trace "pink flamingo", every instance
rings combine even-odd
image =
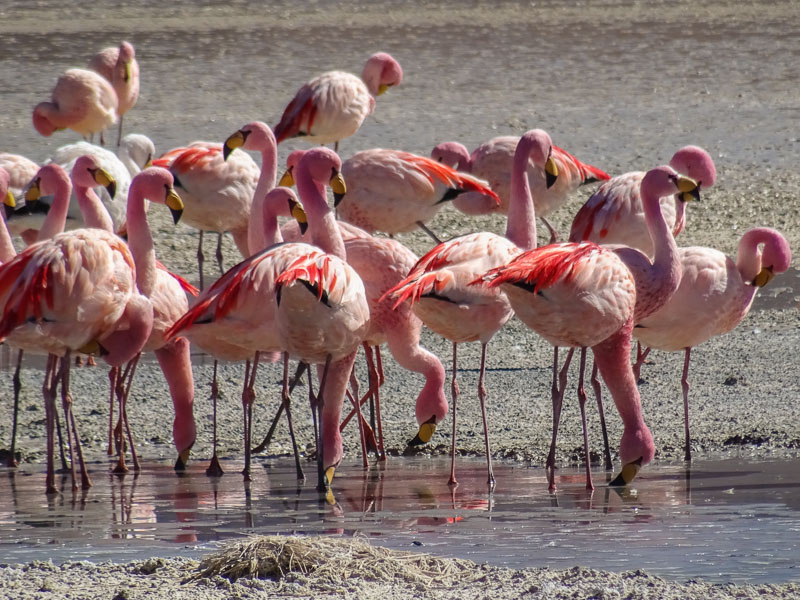
[[[392,239],[373,237],[360,228],[338,221],[337,225],[343,238],[347,261],[356,271],[364,283],[370,310],[370,327],[363,343],[366,351],[370,377],[370,386],[365,398],[372,396],[375,400],[378,413],[379,456],[385,459],[381,429],[379,389],[383,381],[383,371],[373,363],[373,351],[380,366],[380,346],[385,342],[396,361],[405,368],[422,374],[426,381],[416,400],[416,412],[418,419],[424,415],[424,421],[435,415],[441,420],[447,412],[447,402],[444,392],[445,371],[438,357],[419,345],[422,323],[406,303],[393,310],[387,303],[380,301],[383,294],[402,281],[419,259],[407,247]],[[315,234],[311,228],[306,236],[301,236],[295,223],[291,221],[281,229],[286,241],[302,241]],[[304,151],[294,151],[287,158],[287,173],[281,182],[293,184],[292,174]]]
[[[59,373],[55,357],[68,355],[71,350],[99,352],[110,365],[118,366],[133,358],[148,338],[153,322],[152,305],[136,288],[134,260],[127,246],[116,236],[100,229],[83,229],[59,234],[30,246],[0,269],[0,305],[4,309],[0,337],[24,349],[51,354],[45,376],[44,392],[48,432],[47,491],[55,491],[53,476],[53,412],[57,379],[62,379],[62,398],[67,414],[68,425],[75,426],[68,397],[69,359],[64,358]],[[33,193],[53,193],[62,199],[63,210],[52,210],[53,218],[63,219],[71,186],[65,171],[56,165],[47,165],[40,170],[34,183]],[[84,488],[91,484],[82,459],[76,431],[75,446],[78,450]]]
[[[421,228],[439,244],[439,240],[424,224],[434,217],[445,201],[450,200],[466,192],[473,192],[486,202],[496,204],[498,200],[496,194],[475,178],[458,172],[429,158],[402,151],[382,149],[371,149],[357,153],[343,163],[342,173],[348,183],[347,194],[334,197],[338,218],[361,228],[370,233],[381,231],[392,235]]]
[[[318,486],[321,491],[330,487],[335,471],[342,459],[342,440],[339,428],[343,401],[357,351],[369,328],[369,309],[363,284],[356,271],[344,261],[345,246],[325,197],[325,185],[329,183],[335,193],[344,193],[345,187],[341,172],[341,161],[336,153],[324,147],[310,150],[304,154],[297,166],[296,178],[298,191],[303,202],[316,248],[302,255],[276,279],[277,301],[276,329],[283,339],[283,347],[288,354],[308,364],[324,364],[319,373],[320,383],[315,405],[320,426],[317,444]],[[291,246],[308,246],[304,244],[287,244]]]
[[[434,147],[431,156],[435,159],[488,182],[489,187],[501,198],[499,204],[488,203],[486,198],[475,194],[463,194],[454,200],[454,207],[468,215],[485,214],[491,212],[507,213],[510,206],[513,156],[520,137],[514,136],[499,136],[479,145],[470,155],[464,146],[457,142],[444,142]],[[551,241],[555,241],[555,233],[545,217],[566,203],[571,195],[579,186],[609,179],[610,175],[599,169],[583,162],[557,146],[553,146],[552,155],[559,173],[558,181],[548,186],[547,173],[530,161],[527,169],[534,200],[535,213],[545,224],[551,232]]]
[[[355,134],[367,116],[374,111],[375,97],[382,94],[391,86],[399,85],[402,80],[402,69],[397,61],[387,53],[379,52],[369,57],[360,78],[350,73],[339,71],[326,72],[305,83],[286,107],[279,122],[273,129],[278,143],[290,138],[302,136],[307,142],[323,144],[334,143],[334,148],[337,152],[339,141]]]
[[[619,485],[630,483],[641,466],[651,461],[654,455],[654,446],[651,435],[643,420],[640,400],[629,361],[631,332],[636,298],[636,287],[633,275],[619,256],[611,250],[590,242],[553,244],[519,254],[506,265],[491,270],[475,281],[491,288],[501,287],[519,319],[555,346],[582,347],[579,391],[586,461],[587,490],[592,488],[584,406],[583,379],[586,347],[592,347],[600,372],[610,391],[623,421],[624,429],[620,447],[620,456],[624,465],[619,477],[612,483]],[[552,467],[549,471],[550,487],[554,489]],[[554,404],[554,437],[557,411]]]
[[[50,101],[37,104],[33,111],[33,124],[38,133],[46,137],[51,136],[55,130],[70,128],[86,138],[90,137],[95,133],[101,133],[101,144],[103,143],[102,131],[116,122],[118,101],[115,90],[106,79],[94,71],[83,69],[70,69],[60,76],[52,92]]]
[[[41,166],[22,155],[10,153],[0,153],[0,166],[6,170],[9,176],[9,189],[15,199],[14,212],[19,215],[30,211],[34,206],[29,206],[24,200],[25,190],[36,175]],[[27,245],[36,241],[38,229],[32,230],[23,226],[16,230],[11,223],[6,223],[11,235],[19,235]],[[38,218],[43,220],[46,213],[43,206],[36,205],[35,208],[44,212]],[[10,215],[10,207],[5,209]]]
[[[536,230],[533,201],[526,171],[529,158],[548,173],[551,183],[560,174],[551,155],[552,143],[548,134],[541,130],[531,130],[521,137],[514,159],[512,182],[512,199],[507,220],[506,237],[484,232],[464,235],[438,245],[421,258],[405,279],[384,294],[383,299],[393,298],[395,307],[410,299],[416,313],[428,327],[453,342],[453,376],[452,380],[453,424],[450,483],[455,485],[455,422],[458,393],[457,374],[457,344],[464,342],[480,340],[482,350],[478,395],[482,411],[487,460],[488,484],[494,486],[485,409],[486,391],[484,381],[487,343],[513,314],[507,298],[498,290],[468,285],[489,270],[504,264],[522,251],[536,246]],[[410,444],[428,443],[444,413],[417,415],[421,423],[419,432]]]
[[[654,251],[654,244],[647,222],[640,190],[645,171],[634,171],[617,176],[602,184],[579,210],[573,221],[569,240],[575,242],[589,240],[601,244],[618,244],[638,249],[652,258]],[[696,181],[699,189],[712,187],[716,179],[716,170],[712,159],[704,149],[692,145],[681,148],[673,155],[670,164],[676,171]],[[660,198],[661,210],[668,227],[675,237],[685,228],[685,200],[692,199],[690,195],[680,193]]]
[[[139,66],[136,60],[134,46],[127,41],[123,41],[118,47],[111,47],[105,48],[96,54],[89,62],[89,68],[98,73],[111,83],[118,99],[117,113],[119,117],[117,144],[119,147],[121,140],[123,116],[137,103],[139,92]]]
[[[185,206],[183,221],[199,230],[200,234],[197,252],[200,288],[204,287],[203,269],[204,257],[202,248],[204,231],[215,231],[219,233],[216,256],[220,273],[224,273],[223,260],[221,248],[223,232],[230,231],[241,256],[249,256],[247,233],[252,201],[260,174],[260,168],[247,153],[236,153],[229,161],[223,156],[222,145],[204,142],[195,142],[186,147],[174,148],[153,161],[153,165],[168,168],[175,178],[175,185],[179,190]]]
[[[791,252],[787,241],[777,230],[762,227],[750,229],[741,237],[735,261],[717,250],[705,247],[681,247],[679,253],[683,274],[679,287],[669,301],[657,311],[639,322],[632,333],[647,348],[633,367],[637,378],[642,362],[652,348],[669,351],[684,350],[685,356],[681,382],[683,391],[685,430],[685,461],[691,460],[688,406],[688,373],[691,349],[711,338],[729,332],[741,322],[749,311],[758,289],[766,285],[777,274],[785,272],[790,265]]]

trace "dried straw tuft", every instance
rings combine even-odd
[[[235,581],[243,577],[279,580],[285,577],[302,578],[313,573],[313,579],[319,583],[339,584],[354,577],[364,580],[381,581],[402,581],[427,585],[435,583],[445,585],[461,582],[470,575],[477,576],[473,562],[459,560],[444,560],[426,554],[396,551],[374,546],[363,540],[352,538],[263,536],[237,542],[206,558],[199,564],[199,572],[189,577],[186,581],[219,576]]]

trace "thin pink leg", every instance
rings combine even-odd
[[[641,367],[644,363],[652,348],[646,348],[642,349],[641,343],[637,342],[637,357],[635,362],[633,366],[633,371],[634,379],[638,385],[640,377],[640,373]]]
[[[209,465],[206,470],[206,475],[213,477],[221,477],[224,473],[219,461],[217,451],[217,405],[218,393],[217,370],[218,361],[214,359],[213,372],[213,378],[211,386],[211,394],[213,410],[213,449],[212,458]]]
[[[490,490],[494,489],[495,483],[493,472],[489,439],[488,423],[485,404],[487,394],[486,389],[484,384],[486,355],[487,344],[482,344],[480,372],[478,386],[478,395],[481,407],[485,444],[485,448],[487,460],[487,480]]]
[[[114,452],[115,444],[114,426],[113,422],[115,399],[115,392],[117,383],[117,379],[119,376],[119,367],[114,366],[109,369],[108,375],[110,387],[109,400],[108,440],[107,453],[108,456],[113,456]]]
[[[584,388],[584,379],[586,359],[586,348],[582,346],[580,358],[580,367],[578,387],[578,396],[581,415],[583,434],[584,448],[586,464],[586,490],[595,490],[592,481],[588,436],[585,409],[587,398]]]
[[[604,447],[604,461],[606,470],[612,470],[613,466],[611,457],[606,424],[602,399],[602,390],[601,383],[598,376],[598,368],[594,360],[591,375],[591,384],[594,391],[599,414],[602,434]]]
[[[691,441],[689,427],[689,410],[688,397],[690,386],[688,380],[688,376],[691,348],[687,347],[685,350],[685,357],[681,383],[682,385],[684,405],[685,447],[685,461],[690,462],[691,460]]]
[[[283,376],[281,401],[286,413],[290,436],[292,443],[296,466],[298,480],[303,481],[305,477],[300,461],[299,452],[296,441],[295,433],[292,420],[290,406],[290,394],[291,390],[288,383],[288,375],[289,355],[287,351],[283,354],[284,359]],[[299,377],[299,374],[295,374],[295,383]]]
[[[457,401],[459,393],[459,389],[457,381],[457,343],[453,342],[453,370],[451,390],[453,413],[451,459],[451,471],[448,485],[457,485],[457,481],[455,475],[455,460],[456,438],[456,415]]]
[[[12,431],[8,458],[6,464],[7,467],[13,468],[17,466],[16,453],[16,441],[18,425],[19,401],[19,397],[21,389],[21,383],[20,374],[23,355],[23,349],[18,351],[16,367],[13,378],[13,391],[14,395]]]
[[[43,386],[43,396],[45,408],[47,440],[46,479],[46,494],[53,494],[58,492],[54,482],[55,470],[54,464],[55,462],[55,415],[56,377],[57,365],[61,359],[51,353],[48,357]]]
[[[548,477],[548,488],[551,492],[555,490],[554,476],[555,466],[555,459],[557,436],[566,384],[568,368],[574,353],[574,348],[571,348],[568,353],[563,366],[559,372],[558,361],[558,347],[554,347],[553,378],[551,389],[551,394],[553,406],[553,430],[550,450],[546,462],[546,470]]]

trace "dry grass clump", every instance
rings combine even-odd
[[[389,550],[355,538],[346,539],[317,536],[302,537],[260,536],[237,542],[206,558],[199,564],[199,571],[185,581],[218,576],[234,581],[243,577],[279,580],[288,576],[303,576],[312,574],[315,581],[322,583],[341,583],[353,577],[365,580],[384,581],[399,580],[410,583],[449,585],[457,580],[462,582],[468,574],[475,575],[474,563],[460,560],[444,560],[425,554]]]

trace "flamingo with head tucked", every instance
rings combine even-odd
[[[711,338],[729,332],[743,320],[749,311],[758,289],[770,282],[775,275],[785,272],[790,266],[791,252],[787,241],[777,230],[762,227],[750,229],[741,237],[735,261],[717,250],[705,247],[680,247],[679,254],[683,273],[678,289],[665,305],[638,323],[632,332],[639,342],[648,347],[633,367],[637,378],[642,362],[652,348],[669,351],[684,351],[685,357],[681,382],[683,391],[685,436],[685,460],[691,460],[688,399],[689,388],[688,373],[691,349]]]
[[[473,281],[491,269],[505,264],[521,251],[536,247],[536,229],[533,202],[526,169],[529,159],[547,173],[551,186],[560,174],[552,157],[552,143],[548,134],[541,130],[531,130],[521,137],[515,156],[512,183],[512,202],[509,208],[506,237],[484,232],[458,237],[438,245],[421,258],[405,279],[388,291],[383,298],[393,300],[395,307],[410,299],[415,312],[427,326],[453,343],[453,377],[451,386],[453,402],[453,434],[450,483],[455,483],[455,417],[458,393],[457,374],[457,345],[462,342],[481,341],[482,353],[478,392],[483,417],[489,486],[494,485],[485,408],[486,391],[484,381],[487,343],[513,314],[506,296],[495,289],[469,285]],[[410,444],[415,445],[428,442],[444,414],[441,410],[426,414],[417,414],[421,429]]]
[[[118,99],[113,87],[104,77],[93,71],[84,69],[69,69],[59,77],[52,91],[50,101],[37,104],[33,111],[33,124],[38,133],[46,137],[51,136],[55,131],[68,128],[73,130],[88,139],[95,133],[101,133],[101,144],[103,143],[102,132],[108,127],[117,121]]]
[[[326,72],[305,83],[286,107],[279,122],[273,129],[278,143],[290,138],[301,137],[309,142],[322,144],[333,143],[337,152],[339,141],[355,134],[367,116],[374,111],[375,97],[382,94],[390,87],[398,85],[402,82],[402,69],[398,62],[387,53],[379,52],[369,57],[360,78],[350,73],[339,71]]]
[[[118,99],[117,113],[119,117],[117,144],[119,147],[121,139],[123,116],[136,104],[139,94],[139,66],[136,60],[134,46],[127,41],[123,41],[118,47],[108,47],[97,53],[89,62],[89,68],[101,75],[111,83]]]

